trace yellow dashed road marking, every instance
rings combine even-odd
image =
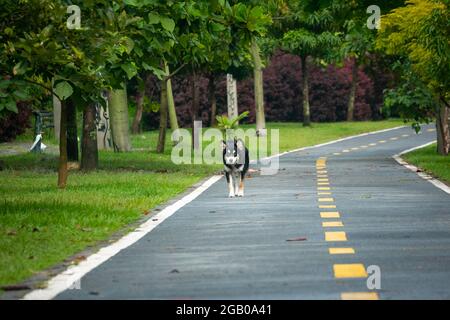
[[[376,143],[370,143],[369,146],[376,146]]]
[[[340,218],[339,212],[335,211],[330,211],[332,212],[321,212],[320,215],[321,218],[325,219]]]
[[[355,148],[351,148],[351,150],[359,150],[359,147],[353,147]]]
[[[368,146],[367,145],[363,145],[363,146],[360,147],[362,148],[368,148]]]
[[[410,135],[408,134],[403,134],[402,137],[408,137]]]
[[[334,247],[336,248],[329,248],[329,254],[333,255],[336,254],[355,254],[355,250],[352,248]]]
[[[347,241],[346,233],[342,231],[339,231],[335,232],[325,232],[325,241]]]
[[[367,274],[365,268],[363,264],[334,264],[333,266],[334,274],[335,278],[366,278]]]
[[[341,152],[346,153],[350,152],[350,150],[346,149]]]
[[[324,209],[336,208],[336,206],[334,205],[319,205],[319,208]]]
[[[381,140],[377,142],[381,143],[386,143],[386,141],[384,140]]]
[[[331,221],[329,222],[322,222],[322,227],[342,227],[344,226],[342,222],[340,221]]]
[[[428,132],[434,132],[436,130],[434,129],[427,129]]]
[[[321,219],[322,218],[340,218],[340,216],[339,212],[320,212]]]
[[[331,195],[331,192],[319,192],[322,191],[330,191],[330,185],[326,169],[326,159],[320,158],[316,161],[318,200],[319,203],[334,203],[334,198],[330,197],[320,197],[322,196]],[[333,266],[334,278],[367,278],[367,273],[363,264],[357,263],[351,264],[334,264]],[[345,292],[341,294],[341,299],[346,300],[378,300],[378,294],[375,292]],[[345,231],[324,231],[325,242],[343,242],[347,241],[347,236]],[[330,255],[336,255],[355,254],[355,250],[350,247],[333,247],[328,249]],[[322,221],[322,228],[339,228],[344,227],[343,222],[339,220],[329,221]],[[322,219],[336,219],[340,218],[340,213],[337,211],[319,212]],[[337,205],[331,204],[319,204],[319,209],[335,209]],[[360,147],[352,147],[351,150],[345,149],[341,152],[347,153],[353,150],[358,150],[361,148],[369,148],[365,145]],[[372,142],[369,146],[374,146],[378,144]],[[385,143],[385,140],[380,140],[379,143]],[[334,155],[341,155],[337,151]],[[391,140],[395,140],[398,138],[391,138]]]
[[[379,298],[378,293],[374,292],[348,292],[344,293],[341,293],[341,299],[344,300],[379,300]]]
[[[399,138],[395,137],[391,137],[393,138],[390,138],[390,140],[397,140]]]
[[[338,153],[333,153],[333,155],[341,155],[341,153],[340,153],[336,152]]]

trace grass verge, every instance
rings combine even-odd
[[[426,172],[442,181],[447,183],[447,185],[450,185],[450,156],[443,156],[436,153],[436,143],[428,146],[414,151],[403,155],[402,156],[406,161],[420,168]]]

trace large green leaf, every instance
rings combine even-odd
[[[137,73],[138,71],[136,65],[133,63],[129,63],[121,65],[121,67],[127,74],[128,79],[132,79]]]
[[[149,20],[149,23],[152,24],[156,24],[160,23],[160,17],[161,19],[160,15],[156,14],[157,13],[150,12],[148,16]]]
[[[66,81],[60,81],[62,82],[57,83],[54,89],[54,93],[62,100],[65,100],[70,97],[73,93],[73,89],[71,85]]]
[[[6,99],[0,99],[0,110],[1,112],[4,108],[5,109],[12,112],[18,113],[18,111],[16,103],[11,97],[7,97]]]
[[[20,62],[16,64],[13,69],[13,74],[16,75],[23,75],[25,73],[27,68],[25,63]]]
[[[173,32],[175,28],[175,23],[173,19],[165,17],[161,17],[160,20],[161,24],[165,30],[170,31],[168,32]]]

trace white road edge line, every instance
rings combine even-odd
[[[49,280],[46,288],[36,289],[24,295],[23,300],[51,300],[59,294],[72,286],[86,274],[124,249],[130,246],[143,237],[185,205],[192,201],[205,191],[216,182],[222,178],[222,175],[214,175],[200,186],[184,197],[173,204],[168,206],[134,230],[110,245],[102,248],[98,252],[91,255],[77,265],[70,266],[64,271]],[[347,137],[325,143],[296,149],[261,159],[265,160],[304,150],[316,148],[355,138],[371,135],[394,130],[406,127],[405,125],[396,127]],[[253,164],[258,163],[254,160],[250,162]]]
[[[393,156],[394,160],[395,160],[401,165],[412,171],[425,180],[426,180],[435,186],[448,194],[450,194],[450,187],[445,184],[439,180],[423,172],[418,172],[419,168],[406,162],[402,157],[401,159],[401,155],[420,149],[428,146],[436,142],[436,140],[424,144],[401,152],[400,153]]]

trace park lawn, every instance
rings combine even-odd
[[[450,185],[450,156],[444,156],[437,154],[436,149],[436,143],[431,145],[403,155],[402,156],[406,161],[420,168],[431,175]]]
[[[157,139],[157,131],[132,136],[133,152],[126,153],[100,152],[100,165],[98,171],[87,174],[71,170],[66,190],[56,189],[57,173],[57,154],[26,154],[11,156],[0,156],[0,195],[0,286],[15,284],[26,279],[39,271],[54,266],[84,249],[110,237],[115,232],[126,229],[128,225],[148,213],[154,207],[167,201],[203,179],[221,170],[221,165],[175,165],[170,161],[171,142],[167,141],[165,154],[156,154],[154,151]],[[371,131],[398,126],[404,124],[399,119],[375,122],[365,122],[313,124],[311,128],[305,128],[299,123],[268,123],[268,129],[280,128],[280,152]]]
[[[318,144],[350,136],[368,132],[386,129],[395,127],[405,125],[404,121],[397,119],[391,119],[383,121],[371,121],[351,122],[329,123],[314,123],[309,127],[305,127],[300,123],[281,122],[277,123],[272,122],[267,124],[268,134],[268,146],[270,150],[271,133],[270,129],[279,129],[280,143],[279,152],[289,151],[294,149]],[[149,148],[149,141],[156,141],[158,136],[158,131],[153,131],[142,134],[133,136],[132,141],[133,147],[145,150]],[[170,154],[170,141],[171,131],[167,132],[166,150],[166,154]],[[249,125],[245,124],[240,127],[245,130],[253,128],[254,130],[254,125]]]

